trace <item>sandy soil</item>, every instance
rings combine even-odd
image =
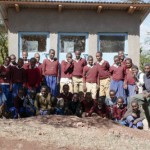
[[[109,120],[100,118],[101,117],[86,118],[82,119],[74,116],[40,116],[36,117],[33,117],[25,119],[9,120],[0,119],[0,150],[46,150],[44,149],[51,150],[109,150],[150,150],[150,132],[146,131],[138,130],[120,126],[120,125],[116,124]]]

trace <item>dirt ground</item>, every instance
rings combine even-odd
[[[99,118],[101,117],[86,118],[82,119],[74,116],[37,116],[39,117],[34,117],[23,119],[12,120],[8,120],[0,119],[0,150],[121,150],[150,150],[150,132],[141,130],[127,128],[114,123],[110,120]]]

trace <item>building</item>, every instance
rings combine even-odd
[[[95,53],[102,50],[104,59],[108,60],[112,65],[113,61],[113,56],[116,55],[119,50],[124,50],[125,54],[132,59],[135,64],[139,65],[140,41],[140,34],[139,29],[142,22],[148,14],[150,10],[150,3],[135,3],[114,1],[90,0],[0,0],[1,9],[0,9],[6,26],[8,30],[9,48],[9,54],[13,53],[21,58],[22,50],[27,50],[29,53],[29,57],[33,56],[35,52],[40,52],[42,61],[47,55],[50,48],[57,50],[57,56],[60,61],[65,58],[66,52],[73,52],[78,49],[82,51],[83,58],[89,55],[93,55],[95,58]]]

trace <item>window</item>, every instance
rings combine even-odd
[[[70,52],[72,53],[76,51],[76,50],[80,50],[83,54],[86,50],[87,46],[87,42],[88,34],[84,33],[59,33],[59,52],[62,53],[66,53]]]
[[[101,34],[100,32],[99,36],[99,40],[98,45],[99,43],[99,47],[98,49],[104,53],[116,53],[121,50],[126,51],[126,44],[127,34],[119,34],[115,33],[117,34],[113,33],[115,34],[112,33],[108,34],[110,33],[103,34],[105,33]]]
[[[36,32],[38,33],[30,32],[21,32],[20,35],[20,52],[24,50],[30,52],[46,52],[49,44],[48,43],[49,33],[47,33],[43,32],[45,33],[40,32],[42,33]]]

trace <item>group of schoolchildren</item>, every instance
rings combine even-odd
[[[42,64],[40,62],[40,53],[35,53],[34,57],[29,60],[27,51],[22,51],[22,56],[16,63],[16,56],[13,54],[5,58],[3,65],[0,66],[0,117],[13,118],[28,117],[38,115],[49,115],[53,114],[60,115],[75,115],[79,117],[90,117],[94,115],[97,115],[102,117],[111,119],[128,127],[142,129],[143,127],[143,121],[145,118],[144,110],[138,101],[142,101],[148,107],[150,99],[150,64],[146,64],[144,73],[140,71],[137,66],[133,65],[132,59],[124,57],[123,51],[119,51],[118,54],[114,58],[114,63],[111,67],[108,62],[102,58],[102,52],[96,52],[96,58],[97,60],[94,64],[93,56],[88,56],[87,60],[81,58],[81,54],[80,50],[75,51],[75,59],[72,58],[72,53],[66,53],[66,59],[59,64],[59,62],[55,56],[55,50],[50,49],[49,53],[49,57],[44,60]],[[137,101],[138,94],[142,94],[141,100]]]

